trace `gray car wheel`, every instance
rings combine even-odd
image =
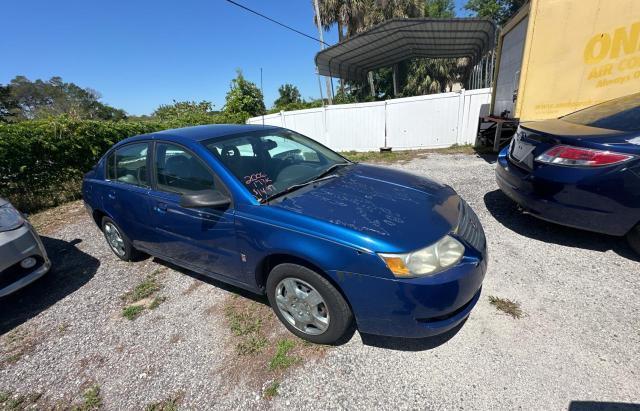
[[[108,217],[104,217],[102,221],[102,230],[108,245],[117,257],[124,261],[132,261],[136,255],[136,251],[133,247],[131,243],[114,221]]]
[[[340,292],[325,278],[311,269],[297,264],[285,263],[278,265],[272,269],[267,279],[266,289],[268,299],[274,311],[283,324],[294,334],[303,339],[318,344],[333,344],[342,340],[347,334],[353,322],[353,316],[349,306]]]

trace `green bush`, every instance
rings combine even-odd
[[[83,175],[93,167],[97,161],[114,143],[131,136],[195,124],[179,120],[161,121],[157,120],[125,121],[74,120],[64,117],[37,120],[8,124],[0,124],[0,196],[7,199],[23,212],[33,212],[81,197],[80,188]],[[223,115],[216,115],[197,120],[199,124],[234,122],[239,120]]]

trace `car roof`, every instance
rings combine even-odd
[[[166,138],[179,140],[184,139],[199,141],[220,138],[239,133],[244,133],[262,130],[273,130],[280,129],[280,127],[265,125],[228,124],[227,124],[214,124],[210,125],[204,125],[181,128],[171,129],[150,133],[133,137],[127,140],[133,139],[156,138]]]

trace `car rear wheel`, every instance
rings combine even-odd
[[[136,251],[133,247],[131,243],[122,232],[114,221],[108,217],[104,217],[102,220],[102,230],[108,245],[117,257],[124,261],[132,261],[136,255]]]
[[[347,303],[338,290],[323,277],[314,271],[298,264],[283,263],[273,268],[268,277],[266,286],[268,299],[273,309],[280,320],[292,333],[305,340],[319,344],[333,344],[345,337],[353,321],[353,316]]]
[[[638,254],[640,254],[640,224],[637,224],[627,235],[627,240],[631,248]]]

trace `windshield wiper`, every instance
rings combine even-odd
[[[288,187],[284,190],[266,198],[260,201],[262,203],[266,203],[276,198],[316,182],[327,180],[332,178],[339,177],[335,174],[328,174],[336,169],[341,166],[346,166],[354,163],[346,162],[348,163],[337,163],[329,167],[317,176],[309,180]]]
[[[307,181],[297,184],[290,186],[284,190],[280,192],[268,197],[260,202],[264,203],[268,202],[276,198],[289,193],[298,189],[309,185],[318,182],[338,177],[339,176],[335,174],[330,174],[332,175],[327,175],[323,177],[319,176]]]
[[[329,167],[320,174],[310,181],[316,181],[321,178],[330,173],[339,167],[345,166],[353,164],[354,163],[348,162],[344,163],[336,163]]]

